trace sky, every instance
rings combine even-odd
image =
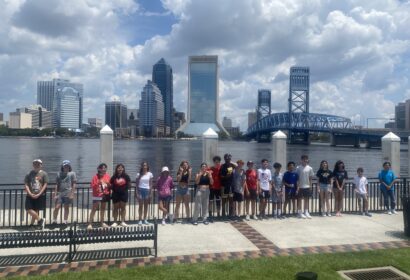
[[[296,65],[310,67],[310,111],[350,117],[354,123],[365,125],[368,118],[369,127],[381,127],[386,120],[376,120],[372,118],[393,118],[395,104],[410,98],[410,0],[370,0],[364,1],[302,0],[145,0],[0,0],[0,110],[8,119],[8,113],[20,107],[36,103],[36,81],[61,78],[84,84],[84,118],[97,117],[104,119],[104,103],[117,97],[131,108],[137,108],[143,87],[151,76],[153,65],[163,56],[174,70],[174,105],[178,111],[187,111],[187,64],[189,55],[219,55],[220,120],[226,115],[244,131],[247,127],[247,113],[256,109],[258,88],[266,88],[272,91],[272,112],[286,112],[289,92],[289,68]]]

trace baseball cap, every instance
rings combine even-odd
[[[71,162],[69,160],[65,160],[62,162],[62,166],[66,166],[67,165],[71,166]]]
[[[163,166],[165,167],[162,167],[162,171],[160,172],[169,172],[169,168],[167,166]]]
[[[42,164],[42,160],[40,159],[35,159],[34,158],[33,163],[39,162],[38,163]]]

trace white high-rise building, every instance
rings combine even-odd
[[[81,122],[80,117],[82,112],[80,111],[82,100],[82,96],[80,92],[75,89],[71,87],[65,87],[58,90],[54,99],[53,108],[53,126],[60,128],[67,128],[76,129],[81,128]]]
[[[146,85],[141,93],[141,99],[139,103],[139,121],[140,135],[151,137],[155,137],[164,136],[165,132],[164,127],[164,104],[161,93],[159,89],[156,84],[149,80],[148,80]]]

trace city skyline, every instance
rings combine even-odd
[[[311,72],[310,102],[312,112],[321,112],[348,117],[355,123],[365,125],[366,118],[393,118],[395,104],[410,98],[409,81],[409,41],[410,5],[408,1],[370,1],[357,4],[320,1],[309,3],[297,1],[268,1],[248,2],[226,1],[223,6],[217,1],[108,1],[104,4],[76,0],[67,4],[61,1],[38,0],[1,2],[2,20],[0,25],[3,38],[0,49],[4,58],[0,62],[0,111],[6,116],[17,108],[34,103],[36,81],[64,78],[84,84],[86,94],[84,98],[84,120],[90,117],[104,118],[104,102],[117,96],[130,107],[137,107],[140,90],[151,76],[152,65],[162,57],[172,66],[174,77],[174,106],[176,110],[186,112],[187,103],[187,56],[201,54],[218,54],[220,61],[220,117],[228,116],[241,125],[242,130],[246,129],[247,112],[252,111],[256,105],[258,88],[266,88],[272,90],[272,112],[286,111],[287,105],[289,67],[296,65],[309,65]],[[384,120],[373,120],[370,125],[381,126]]]

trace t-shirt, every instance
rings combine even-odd
[[[272,177],[271,172],[269,169],[264,169],[260,168],[259,170],[258,168],[258,181],[260,182],[260,186],[262,190],[267,191],[271,190],[270,189],[270,181],[272,181]]]
[[[343,170],[344,171],[339,171],[333,172],[333,176],[335,179],[333,186],[335,188],[337,188],[336,181],[340,184],[338,185],[341,186],[341,185],[343,181],[343,180],[347,180],[348,178],[348,176],[347,171]]]
[[[66,173],[62,172],[58,172],[56,179],[57,189],[58,192],[63,196],[67,196],[71,192],[73,184],[77,182],[77,180],[75,172],[71,172],[73,171]]]
[[[356,176],[355,175],[354,182],[355,187],[360,194],[366,194],[367,192],[366,186],[368,183],[367,178],[363,176],[362,177]]]
[[[166,176],[168,177],[162,176],[160,176],[157,180],[156,188],[157,188],[159,197],[164,197],[171,196],[171,190],[173,186],[173,180],[171,176]]]
[[[303,189],[312,187],[311,186],[310,183],[310,177],[311,179],[314,175],[313,169],[311,166],[307,165],[305,166],[301,165],[297,167],[296,172],[298,173],[299,177],[299,183],[300,181],[299,187]]]
[[[25,184],[29,187],[30,192],[34,194],[38,194],[41,190],[41,189],[49,180],[48,175],[45,171],[41,170],[40,169],[37,173],[34,169],[26,175],[24,180]],[[45,195],[46,191],[45,193],[44,191],[42,195]]]
[[[283,182],[291,186],[286,186],[286,188],[293,188],[296,192],[296,189],[297,183],[299,179],[299,175],[294,171],[286,171],[283,176]]]
[[[91,186],[93,194],[93,200],[101,200],[101,199],[104,195],[108,195],[110,194],[110,190],[109,183],[111,178],[110,177],[108,173],[105,173],[102,177],[98,174],[94,175],[91,182]]]
[[[274,171],[273,177],[273,181],[275,190],[278,191],[282,191],[283,189],[283,173],[278,173],[277,175]]]
[[[139,179],[139,183],[138,187],[142,189],[149,189],[150,187],[149,183],[152,178],[153,178],[153,174],[151,172],[147,172],[144,176],[143,174],[140,178],[139,177],[140,174],[137,175],[137,180]]]
[[[216,167],[214,166],[213,166],[209,169],[212,171],[213,185],[210,187],[215,190],[220,190],[221,188],[221,184],[220,177],[219,172],[220,174],[221,165],[220,165]]]
[[[324,184],[330,184],[331,180],[331,179],[333,175],[332,171],[328,169],[327,170],[321,169],[319,169],[316,174],[319,180],[319,183]]]
[[[378,178],[384,182],[388,185],[389,185],[397,178],[392,170],[388,169],[390,170],[386,170],[388,171],[383,170],[379,173]],[[384,189],[386,189],[386,187],[384,184],[380,184],[380,187]],[[394,184],[391,188],[391,190],[394,190]]]
[[[256,170],[252,169],[249,169],[245,171],[246,176],[246,180],[247,188],[250,190],[256,190],[257,188],[257,175],[258,177]]]
[[[112,176],[110,180],[111,185],[113,192],[119,193],[123,193],[128,192],[128,188],[130,184],[131,180],[128,174],[122,173],[121,175],[117,176]]]
[[[234,192],[238,193],[242,193],[244,191],[244,187],[243,186],[245,182],[246,178],[245,170],[241,169],[240,170],[234,169],[233,174],[233,188]]]
[[[221,185],[225,187],[229,187],[232,186],[232,185],[233,176],[232,178],[233,173],[234,168],[235,170],[235,165],[232,163],[225,163],[221,165],[220,173],[219,171]]]

